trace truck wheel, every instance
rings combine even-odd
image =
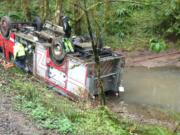
[[[66,54],[63,46],[63,43],[58,40],[54,40],[51,47],[49,48],[50,56],[50,57],[56,65],[58,65],[62,64],[62,63],[64,59]]]
[[[42,29],[42,23],[40,17],[36,16],[35,17],[33,21],[33,25],[36,29],[37,31],[41,31]]]
[[[10,31],[11,27],[11,22],[10,17],[6,16],[2,17],[2,18],[0,22],[0,28],[2,36],[7,39],[8,38],[9,38]]]

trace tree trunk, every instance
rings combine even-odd
[[[85,9],[84,10],[85,14],[88,27],[88,31],[91,39],[92,47],[94,55],[95,64],[95,68],[97,79],[97,88],[100,95],[100,103],[101,105],[105,105],[106,104],[105,99],[104,91],[103,86],[103,84],[101,78],[101,73],[100,60],[98,50],[98,42],[95,42],[95,40],[93,36],[93,33],[89,17],[89,14],[86,7],[86,0],[84,0],[84,5]],[[101,37],[96,37],[97,39]]]
[[[111,5],[110,0],[105,0],[104,7],[104,30],[107,35],[110,33],[109,27],[110,13],[110,3]]]
[[[29,6],[30,2],[29,4],[29,0],[23,0],[21,1],[22,5],[22,8],[26,18],[26,21],[30,21],[31,19],[31,12]]]
[[[8,4],[8,8],[6,8],[8,13],[10,11],[11,11],[13,3],[16,1],[14,0],[7,0]]]
[[[44,12],[44,0],[39,0],[38,4],[40,5],[39,11],[39,15],[42,20],[43,20]]]
[[[55,12],[54,23],[59,25],[60,23],[60,18],[62,13],[63,1],[64,0],[56,0],[56,5]]]
[[[49,0],[44,0],[44,15],[43,20],[46,20],[48,18],[49,14]]]
[[[79,0],[74,0],[74,4],[73,2],[74,8],[74,21],[75,19],[74,30],[76,35],[81,35],[82,31],[81,26],[82,18],[78,19],[79,15],[81,14],[81,10],[77,5],[81,6],[81,1]]]
[[[48,18],[49,14],[49,0],[39,0],[40,9],[39,13],[40,12],[41,19],[44,21]]]

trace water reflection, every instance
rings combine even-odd
[[[155,68],[151,69],[143,68],[139,68],[135,67],[137,68],[127,68],[124,70],[123,79],[123,84],[126,90],[123,96],[123,100],[128,103],[145,104],[159,106],[163,107],[180,112],[180,68]]]

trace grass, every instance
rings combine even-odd
[[[95,135],[93,134],[102,135],[110,135],[108,134],[117,135],[128,135],[132,134],[145,135],[179,135],[177,134],[173,133],[167,129],[156,125],[150,125],[146,124],[144,125],[129,121],[122,118],[122,120],[118,117],[106,107],[97,107],[93,108],[89,106],[85,103],[76,103],[69,100],[68,99],[57,94],[52,91],[49,91],[44,83],[36,82],[31,77],[21,74],[23,73],[16,70],[18,69],[14,69],[4,75],[6,81],[9,80],[9,85],[1,87],[0,86],[0,90],[6,89],[7,94],[13,93],[13,96],[15,96],[14,104],[18,110],[22,111],[31,117],[37,124],[45,129],[59,132],[61,134],[84,135]],[[5,77],[9,75],[9,78]]]

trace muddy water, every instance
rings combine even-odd
[[[127,68],[124,70],[123,83],[123,84],[125,88],[125,92],[122,97],[125,102],[131,104],[147,105],[151,105],[161,107],[166,109],[175,111],[180,112],[180,68],[157,68],[151,69],[143,68],[139,68],[135,67],[137,68]]]

